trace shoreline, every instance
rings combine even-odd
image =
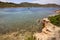
[[[60,8],[60,7],[0,7],[1,8]]]

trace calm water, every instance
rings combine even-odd
[[[31,25],[31,24],[34,24],[37,19],[41,19],[41,18],[48,17],[48,15],[51,15],[54,14],[54,10],[60,9],[59,8],[0,8],[0,27],[2,27],[3,28],[3,25],[4,27],[12,27],[12,26],[15,27],[15,26],[18,27],[19,25],[21,28],[22,26],[20,26],[20,25],[25,25],[26,24],[26,25]],[[14,25],[16,25],[14,26]],[[16,26],[17,25],[17,26]]]

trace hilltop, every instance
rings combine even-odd
[[[23,2],[19,4],[13,3],[9,2],[11,3],[7,2],[0,2],[0,8],[5,8],[16,7],[60,7],[60,5],[54,4],[41,4],[33,3]]]

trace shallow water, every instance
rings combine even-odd
[[[17,27],[15,28],[19,27],[23,27],[24,25],[24,28],[27,24],[29,26],[35,23],[37,19],[41,19],[45,17],[49,17],[47,16],[50,15],[54,14],[54,10],[60,9],[58,8],[44,8],[40,7],[42,8],[0,8],[0,27],[2,27],[2,30],[4,28],[8,29],[8,27],[10,28],[13,27],[13,28]]]

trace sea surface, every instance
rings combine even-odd
[[[37,18],[38,19],[41,19],[45,17],[48,17],[50,15],[55,14],[54,10],[56,10],[60,9],[60,8],[45,8],[41,7],[37,8],[31,7],[33,8],[0,8],[0,30],[4,29],[3,30],[6,28],[7,29],[12,27],[13,28],[22,27],[20,28],[27,26],[29,26],[35,23],[36,23]]]

